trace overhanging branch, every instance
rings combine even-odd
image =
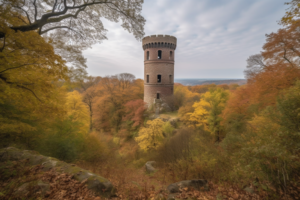
[[[37,95],[36,95],[34,91],[29,88],[26,87],[19,83],[7,81],[8,80],[4,77],[0,75],[0,79],[7,84],[11,85],[15,85],[15,86],[26,90],[32,93],[36,99],[37,98],[40,102],[42,102],[40,98],[39,99]]]
[[[2,71],[0,71],[0,74],[4,72],[9,70],[14,69],[20,68],[28,65],[34,65],[37,63],[31,63],[27,64],[21,65],[17,67],[13,67],[6,69]]]
[[[78,34],[82,37],[83,37],[82,34],[81,34],[77,31],[71,28],[72,27],[64,26],[56,26],[58,27],[53,27],[46,30],[40,32],[40,36],[41,35],[49,31],[62,28],[65,28],[77,33]]]
[[[75,4],[72,5],[74,6],[67,6],[66,0],[63,1],[64,7],[60,12],[55,12],[55,10],[57,6],[57,0],[55,2],[52,9],[52,12],[44,14],[38,21],[37,17],[38,13],[36,2],[36,0],[34,0],[33,4],[35,9],[34,16],[35,21],[31,23],[28,13],[23,9],[19,7],[18,9],[21,9],[26,15],[28,19],[30,24],[29,25],[25,25],[13,27],[9,27],[12,29],[16,31],[26,32],[35,30],[40,29],[39,33],[40,32],[42,32],[41,30],[44,25],[51,23],[56,23],[68,18],[77,18],[78,14],[86,8],[86,7],[94,5],[105,4],[107,5],[110,4],[114,5],[114,6],[119,9],[112,8],[111,6],[107,6],[111,9],[123,14],[124,16],[129,17],[131,20],[136,21],[133,19],[120,9],[113,3],[111,2],[104,1],[96,2],[94,1],[90,3],[85,3],[81,5],[75,6]],[[63,15],[66,14],[68,10],[72,10],[75,9],[79,9],[75,14],[71,14]],[[5,37],[5,33],[4,32],[0,32],[0,38],[4,38]],[[53,17],[57,17],[58,18],[53,18]]]

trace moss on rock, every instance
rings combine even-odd
[[[66,173],[72,176],[76,180],[80,182],[84,182],[90,190],[94,191],[97,196],[101,195],[107,197],[115,196],[116,191],[114,187],[111,182],[104,178],[98,175],[92,173],[77,166],[73,164],[69,164],[54,158],[41,155],[37,151],[22,150],[12,147],[7,147],[9,148],[0,149],[0,156],[1,162],[10,161],[19,161],[24,159],[28,160],[28,164],[33,166],[36,165],[43,165],[43,171],[53,170],[59,173]]]

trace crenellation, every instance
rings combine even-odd
[[[142,45],[144,46],[146,44],[150,44],[154,43],[154,44],[159,42],[162,43],[166,43],[175,44],[175,45],[177,44],[177,40],[176,37],[168,35],[163,35],[159,34],[161,35],[155,35],[147,36],[142,39]]]

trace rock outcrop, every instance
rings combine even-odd
[[[26,150],[20,150],[16,148],[12,147],[8,147],[0,150],[0,162],[13,161],[28,160],[28,164],[33,166],[36,165],[41,165],[43,171],[53,170],[59,173],[65,173],[71,175],[74,179],[86,184],[88,189],[92,190],[96,196],[103,196],[108,197],[115,196],[116,191],[111,182],[104,178],[98,175],[94,174],[89,171],[83,169],[73,164],[69,164],[54,158],[41,155],[38,152]]]
[[[186,180],[170,184],[167,188],[167,190],[171,193],[178,193],[185,189],[186,188],[190,189],[191,188],[198,190],[200,190],[202,187],[205,190],[209,189],[208,188],[207,180],[199,179],[195,180]]]
[[[152,166],[155,165],[156,162],[154,161],[149,161],[145,164],[146,172],[149,173],[153,173],[157,170]]]

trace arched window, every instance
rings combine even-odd
[[[151,59],[149,57],[149,51],[147,51],[147,60]]]
[[[161,83],[161,75],[157,75],[157,82],[160,83]]]
[[[160,99],[160,95],[161,94],[157,93],[157,99]]]
[[[169,83],[172,83],[172,75],[169,75]]]
[[[158,52],[158,59],[161,59],[162,57],[162,51],[160,49]]]
[[[149,83],[149,75],[147,75],[147,83]]]
[[[173,52],[171,51],[170,50],[170,55],[169,59],[173,59],[172,58],[173,54],[172,56]]]

